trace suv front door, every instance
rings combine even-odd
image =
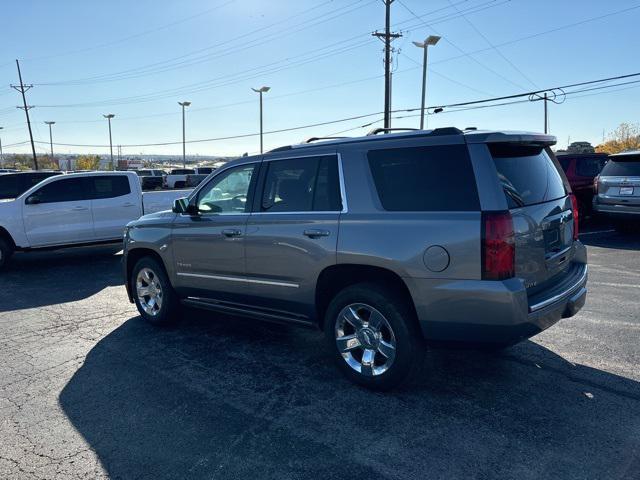
[[[210,299],[233,300],[236,295],[243,294],[247,284],[244,280],[245,268],[244,236],[252,198],[253,188],[259,163],[250,163],[233,167],[220,172],[198,191],[195,198],[191,199],[191,204],[195,206],[196,212],[192,214],[180,214],[174,223],[172,235],[176,277],[176,287],[188,296]]]
[[[89,242],[94,240],[93,220],[91,209],[91,195],[87,187],[86,177],[74,177],[60,176],[35,191],[24,198],[23,213],[25,232],[31,246],[63,245],[67,244]]]
[[[246,275],[251,284],[250,293],[260,307],[295,314],[295,318],[305,323],[313,314],[316,281],[323,268],[336,263],[336,253],[340,213],[343,209],[343,201],[341,197],[339,160],[336,154],[294,158],[265,160],[261,172],[259,195],[254,203],[254,211],[248,219],[246,234]]]

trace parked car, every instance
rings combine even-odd
[[[17,197],[39,182],[49,177],[62,174],[58,171],[26,171],[28,172],[8,173],[4,173],[0,178],[0,200],[13,199]]]
[[[193,188],[199,185],[202,181],[208,177],[208,174],[191,174],[186,176],[186,179],[185,186],[189,188]]]
[[[596,212],[612,219],[617,229],[624,232],[637,230],[640,225],[640,151],[630,151],[609,156],[608,161],[595,181],[596,189],[596,195],[593,200],[593,208]]]
[[[0,173],[11,173],[18,172],[18,170],[14,169],[0,168]]]
[[[590,216],[592,209],[592,203],[595,192],[594,183],[594,179],[600,172],[607,161],[608,155],[603,153],[569,154],[559,154],[557,158],[563,169],[571,186],[571,188],[578,201],[580,216],[585,217]]]
[[[178,188],[178,189],[186,187],[187,175],[191,175],[196,173],[194,169],[173,169],[165,178],[165,187],[171,189]]]
[[[139,178],[141,184],[142,190],[155,190],[162,189],[164,185],[166,175],[164,171],[155,169],[146,169],[142,170],[137,170],[136,172]]]
[[[212,173],[215,169],[215,167],[196,167],[195,169],[195,173],[199,175],[208,175]]]
[[[0,268],[4,267],[15,250],[25,251],[40,248],[76,246],[80,244],[103,243],[122,241],[124,225],[144,214],[170,208],[174,199],[185,192],[147,192],[143,194],[135,172],[94,172],[90,173],[60,175],[47,178],[23,192],[14,199],[0,202]]]
[[[180,304],[233,314],[324,329],[327,343],[338,366],[350,379],[368,387],[384,389],[396,385],[420,365],[424,339],[481,342],[502,346],[521,341],[578,312],[586,301],[587,251],[578,238],[577,202],[550,148],[556,137],[538,134],[443,129],[389,134],[282,147],[262,156],[238,158],[217,171],[186,198],[175,201],[173,213],[148,215],[129,224],[125,230],[124,251],[125,283],[129,297],[145,320],[158,325],[176,321]]]

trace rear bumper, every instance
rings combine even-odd
[[[599,203],[596,196],[593,201],[593,210],[598,213],[604,215],[614,218],[640,220],[640,205],[621,204],[603,203]]]
[[[407,282],[415,303],[423,335],[428,340],[455,342],[471,342],[503,344],[513,344],[526,339],[550,327],[562,319],[575,315],[586,303],[588,268],[586,263],[579,266],[580,270],[562,290],[548,293],[547,297],[529,298],[522,282],[516,278],[500,282],[463,280],[434,285],[432,280],[411,280]]]

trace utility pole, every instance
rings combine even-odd
[[[3,166],[4,164],[4,160],[2,148],[2,144],[1,137],[0,138],[0,166]],[[0,127],[0,131],[1,130],[5,127]]]
[[[51,159],[52,163],[54,161],[53,158],[54,156],[53,151],[52,132],[52,125],[56,123],[53,121],[45,121],[44,123],[48,125],[49,129],[50,137],[50,149]]]
[[[30,139],[33,157],[34,167],[35,170],[38,170],[38,166],[37,159],[33,137],[28,111],[33,106],[28,106],[26,100],[25,92],[34,86],[32,85],[24,85],[22,80],[19,62],[16,58],[16,63],[19,77],[20,85],[10,85],[10,87],[20,92],[22,96],[23,102],[23,107],[16,107],[25,111],[26,118]]]
[[[111,170],[115,170],[114,166],[113,157],[112,140],[111,123],[111,119],[115,117],[115,115],[113,114],[107,114],[102,116],[108,120],[109,139],[110,145],[110,156]]]
[[[384,62],[385,70],[385,85],[384,118],[384,128],[391,128],[390,118],[391,104],[391,51],[392,53],[391,41],[402,36],[400,33],[392,33],[390,30],[390,23],[391,5],[394,0],[383,0],[385,4],[385,29],[384,33],[376,32],[372,33],[372,35],[384,40],[385,48],[385,58]]]
[[[186,168],[186,146],[185,123],[185,108],[190,106],[192,102],[186,101],[182,101],[184,102],[178,102],[178,103],[182,108],[182,120],[183,152],[183,168]]]
[[[262,86],[262,87],[258,89],[252,88],[253,92],[259,93],[259,112],[260,134],[260,153],[263,154],[263,94],[269,91],[271,87],[266,86]]]
[[[548,132],[548,94],[544,92],[543,102],[544,100],[544,133],[547,134]]]

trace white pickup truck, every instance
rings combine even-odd
[[[16,198],[0,200],[0,269],[5,265],[14,251],[42,248],[59,248],[87,244],[110,243],[122,240],[124,226],[142,215],[170,209],[175,199],[186,196],[189,192],[184,190],[147,192],[142,192],[139,180],[135,172],[91,172],[52,176],[33,186]]]

